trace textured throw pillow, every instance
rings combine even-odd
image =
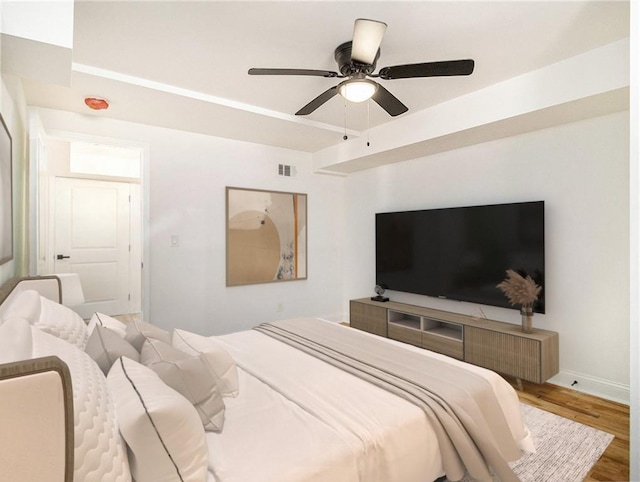
[[[40,298],[41,304],[40,316],[38,322],[34,325],[41,330],[76,346],[81,350],[84,350],[88,337],[88,333],[87,326],[80,316],[70,309],[53,301],[41,296]]]
[[[222,346],[220,342],[211,337],[206,337],[183,330],[175,329],[173,333],[172,342],[173,346],[189,354],[194,355],[201,353],[206,354],[205,358],[210,367],[218,377],[218,386],[223,397],[236,397],[239,392],[239,385],[237,367],[235,362],[231,356]]]
[[[120,430],[128,445],[130,453],[131,473],[137,482],[204,482],[207,478],[208,454],[204,429],[195,409],[184,397],[168,386],[152,370],[124,357],[115,362],[107,377],[109,388],[115,399]]]
[[[33,347],[33,358],[51,355],[57,356],[65,362],[69,368],[72,379],[74,421],[74,481],[127,482],[131,481],[126,446],[119,430],[114,401],[108,390],[105,376],[87,354],[71,344],[32,327]]]
[[[149,323],[140,321],[132,321],[126,325],[126,334],[125,339],[139,352],[140,352],[144,343],[147,339],[156,339],[171,344],[171,337],[170,333]]]
[[[33,344],[32,340],[31,325],[27,320],[20,318],[12,318],[6,320],[0,324],[0,363],[7,363],[32,358],[32,348]]]
[[[34,324],[38,322],[40,318],[41,304],[41,296],[36,290],[25,290],[17,295],[8,307],[3,314],[3,320],[14,318],[21,318],[27,320],[30,324]]]
[[[223,429],[225,406],[217,384],[218,378],[202,354],[189,355],[161,341],[150,339],[144,343],[141,352],[141,363],[155,371],[166,384],[180,393],[195,407],[206,430],[219,432]]]
[[[107,328],[100,326],[96,326],[88,340],[84,351],[96,362],[106,376],[115,361],[122,355],[139,362],[140,356],[133,346],[115,332]]]
[[[123,338],[126,336],[126,324],[114,318],[104,314],[96,312],[91,318],[88,324],[88,333],[90,337],[93,331],[96,326],[101,326],[109,329],[115,332]]]

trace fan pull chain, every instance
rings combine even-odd
[[[347,132],[347,103],[346,99],[342,99],[344,100],[344,131],[343,140],[347,141],[346,140],[348,139]]]
[[[368,100],[367,101],[367,140],[366,144],[368,148],[370,145],[370,109],[371,99],[370,99]]]

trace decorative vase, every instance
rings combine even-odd
[[[522,332],[527,333],[532,333],[532,329],[533,307],[531,306],[526,307],[521,307],[522,325]]]

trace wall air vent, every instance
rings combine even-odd
[[[278,176],[282,177],[293,178],[295,177],[296,173],[296,171],[295,166],[284,164],[278,164]]]

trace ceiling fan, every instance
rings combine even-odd
[[[381,68],[377,74],[373,74],[380,54],[380,45],[387,27],[383,22],[366,19],[356,19],[354,27],[353,40],[337,46],[334,57],[339,66],[339,72],[325,70],[274,68],[250,68],[248,75],[290,75],[317,76],[331,78],[346,78],[341,83],[328,89],[299,110],[295,115],[309,115],[337,94],[352,102],[361,102],[371,98],[391,116],[397,116],[409,110],[404,104],[379,83],[369,79],[376,78],[387,80],[428,77],[470,75],[474,69],[474,60],[470,59],[400,65]]]

